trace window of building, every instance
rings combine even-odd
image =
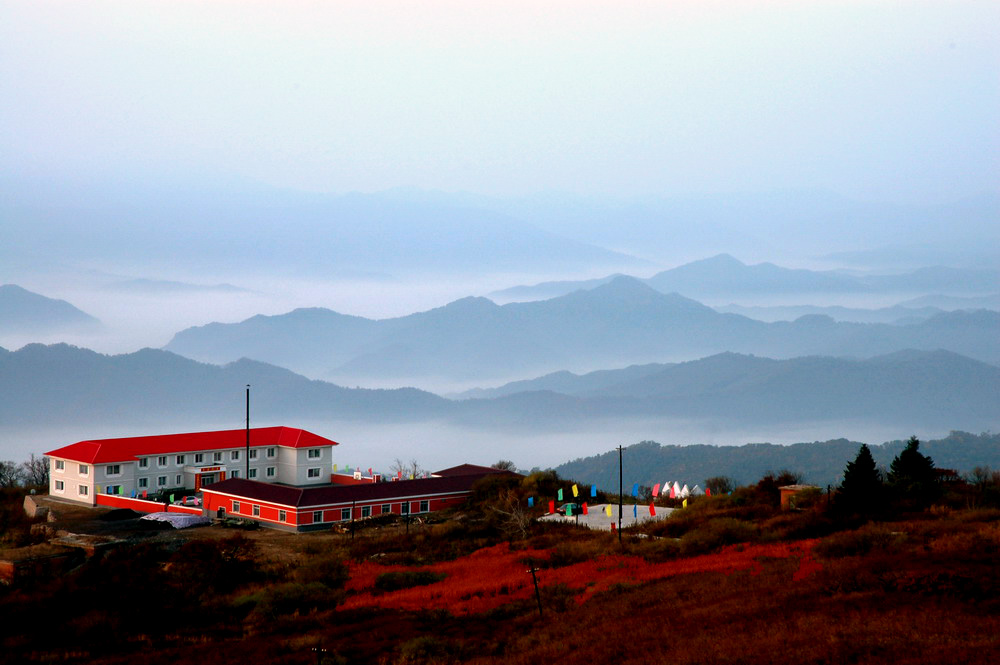
[[[252,515],[255,516],[260,516],[260,506],[258,505],[252,505]]]
[[[181,474],[177,474],[175,477],[175,486],[180,488],[183,484],[183,478]]]
[[[106,494],[115,495],[119,494],[120,486],[116,485],[109,485],[105,487],[106,491]]]
[[[196,453],[194,457],[195,464],[202,464],[204,461],[204,454],[200,453]]]
[[[351,509],[349,508],[344,508],[342,509],[341,510],[341,520],[350,520],[351,518]]]
[[[277,450],[273,447],[268,447],[266,453],[267,458],[271,458],[275,457],[276,451]]]
[[[176,464],[179,465],[184,465],[185,461],[185,455],[177,455],[176,458]]]
[[[230,477],[233,478],[238,478],[239,476],[239,470],[232,470],[230,473]]]
[[[240,451],[236,450],[232,451],[231,450],[230,456],[232,461],[238,461],[240,457]]]
[[[54,486],[55,490],[60,492],[64,491],[64,482],[60,480],[56,480],[54,484]]]
[[[381,513],[383,514],[387,514],[391,512],[391,504],[383,504],[381,507]]]
[[[235,499],[232,503],[232,512],[237,513],[239,513],[241,508],[240,502],[236,500]]]
[[[217,452],[213,453],[213,461],[216,462],[221,462],[222,460],[222,453],[220,452]]]
[[[309,459],[316,459],[320,458],[321,454],[321,450],[317,448],[318,449],[309,449],[307,454]]]
[[[253,479],[257,477],[258,470],[255,468],[250,468],[248,474],[248,478]]]
[[[55,469],[58,471],[63,471],[65,467],[65,462],[62,460],[55,460]]]
[[[286,511],[283,510],[279,510],[278,517],[279,521],[282,522],[286,522],[287,520],[287,515]]]
[[[110,476],[111,475],[118,475],[121,473],[120,469],[120,465],[117,464],[113,465],[107,465],[106,470],[106,474]]]
[[[157,479],[157,486],[160,487],[165,487],[167,484],[167,476],[158,476]]]
[[[275,475],[275,467],[267,467],[266,470],[266,476],[269,477],[274,477]]]
[[[258,457],[258,450],[252,448],[249,452],[249,459],[252,460],[256,460]]]
[[[83,464],[79,464],[79,474],[84,476],[89,475],[89,469],[88,465]]]
[[[159,456],[157,462],[158,466],[163,467],[167,465],[167,456]]]
[[[149,462],[148,458],[140,458],[138,462],[138,467],[143,469],[148,468],[148,464]]]
[[[419,512],[423,513],[425,512],[429,512],[429,502],[428,500],[424,500],[419,502]]]
[[[138,478],[138,487],[141,488],[147,488],[148,486],[148,478]]]
[[[408,515],[410,510],[410,506],[409,502],[402,502],[401,505],[401,514],[406,515]]]
[[[313,517],[313,523],[318,523],[323,522],[323,515],[322,511],[315,511],[312,513]]]
[[[361,516],[362,518],[366,518],[371,516],[371,506],[362,506],[361,511]]]
[[[83,485],[79,485],[81,486],[78,486],[78,494],[82,496],[86,496],[90,493],[89,492],[88,486]]]
[[[318,478],[321,474],[321,470],[318,468],[309,468],[307,471],[307,478]]]

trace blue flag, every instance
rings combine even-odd
[[[591,497],[593,498],[597,496],[597,492],[596,485],[595,485],[591,487]]]
[[[534,506],[534,497],[529,497],[528,500],[528,506],[529,508]]]
[[[634,504],[633,507],[634,518],[638,519],[637,518],[637,504]]]
[[[635,483],[632,490],[632,494],[633,498],[638,496],[639,484]]]

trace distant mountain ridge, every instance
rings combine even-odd
[[[623,471],[628,485],[637,482],[648,487],[670,481],[703,486],[707,478],[723,475],[732,478],[739,484],[753,484],[766,473],[786,469],[801,474],[804,482],[822,487],[838,485],[842,480],[843,469],[857,454],[862,443],[843,439],[778,446],[768,443],[752,443],[740,446],[674,445],[663,446],[653,441],[645,441],[627,447],[623,454]],[[922,441],[920,451],[931,457],[938,468],[948,468],[966,474],[977,466],[1000,468],[1000,434],[985,433],[977,435],[954,430],[945,439]],[[574,460],[554,467],[561,476],[596,485],[603,490],[618,491],[618,452],[613,451],[598,455]],[[877,463],[885,469],[906,444],[898,440],[881,444],[868,444]]]
[[[70,330],[93,330],[100,327],[100,321],[65,301],[46,297],[14,284],[0,285],[0,334],[30,334],[45,335]]]
[[[803,355],[872,356],[911,348],[929,350],[940,348],[988,362],[1000,361],[1000,312],[945,312],[911,325],[839,323],[826,316],[805,316],[793,322],[765,323],[734,314],[723,314],[677,293],[663,294],[634,278],[618,277],[591,290],[575,292],[548,300],[498,305],[485,298],[465,298],[436,309],[397,318],[376,321],[320,309],[298,310],[280,316],[257,316],[235,324],[214,323],[177,332],[165,349],[205,362],[226,363],[244,356],[285,367],[304,374],[347,384],[413,385],[504,382],[560,370],[587,371],[600,368],[698,358],[726,351],[786,358]]]
[[[901,274],[857,276],[835,271],[818,271],[786,268],[769,263],[748,265],[728,254],[720,254],[663,271],[641,281],[663,293],[678,292],[694,298],[719,296],[834,293],[839,294],[888,293],[923,291],[994,292],[1000,288],[1000,271],[994,270],[928,267]],[[531,286],[518,286],[494,292],[489,295],[503,301],[553,298],[579,289],[588,289],[614,279],[616,274],[603,278],[578,281],[545,282]]]
[[[278,419],[347,420],[372,423],[440,421],[468,427],[499,427],[533,431],[567,431],[600,422],[620,423],[625,420],[679,419],[723,425],[776,426],[817,421],[870,422],[894,427],[984,430],[1000,425],[1000,369],[946,352],[908,351],[862,361],[812,357],[778,360],[727,353],[684,363],[613,370],[585,377],[561,376],[566,392],[523,390],[490,398],[453,401],[416,389],[374,390],[345,388],[321,381],[312,381],[282,368],[244,359],[221,367],[196,362],[166,351],[148,349],[114,357],[62,344],[49,346],[34,344],[12,352],[0,352],[0,421],[7,425],[99,423],[145,423],[200,420],[228,421],[243,410],[243,385],[254,384],[253,410],[257,416]]]

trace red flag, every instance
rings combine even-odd
[[[652,495],[653,497],[657,497],[659,495],[660,485],[661,484],[656,484],[653,489],[652,491]]]
[[[612,522],[611,525],[611,531],[613,534],[616,530],[616,528],[614,522]]]
[[[397,479],[401,479],[402,477],[402,471],[400,470],[398,471],[397,472]]]
[[[588,505],[585,501],[582,505],[582,511],[584,515],[588,515]]]
[[[368,468],[368,473],[370,477],[372,474],[372,467]]]
[[[656,515],[654,503],[651,502],[649,506],[649,511],[651,516],[655,516]]]
[[[705,495],[707,496],[711,496],[711,492],[710,488],[706,487],[705,491]]]
[[[550,500],[549,505],[548,513],[551,514],[555,513],[555,501],[551,501]]]
[[[669,498],[673,499],[676,498],[676,493],[674,488],[672,486],[670,490]]]

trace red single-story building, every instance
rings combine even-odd
[[[431,512],[459,505],[468,497],[475,482],[490,474],[511,474],[507,471],[467,464],[436,472],[429,478],[360,484],[299,487],[267,483],[239,478],[227,479],[202,488],[203,505],[208,515],[247,518],[258,522],[263,526],[288,530],[303,531],[329,528],[334,523],[367,518],[383,514],[412,515]]]

